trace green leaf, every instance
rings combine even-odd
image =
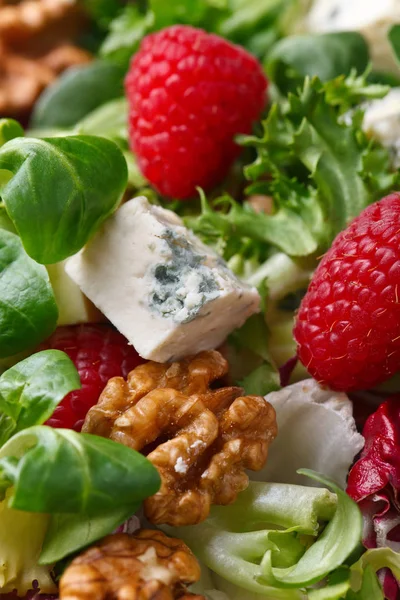
[[[306,76],[317,76],[321,81],[326,82],[341,75],[349,75],[352,70],[356,70],[360,74],[364,73],[369,63],[369,54],[367,44],[363,36],[355,32],[338,32],[336,33],[300,35],[286,37],[278,42],[272,49],[268,57],[266,68],[268,76],[285,95],[290,91],[294,92],[301,87]]]
[[[52,333],[56,326],[58,314],[57,307],[47,271],[44,266],[38,264],[27,255],[17,235],[0,228],[0,357],[4,358],[35,346]]]
[[[51,576],[51,567],[40,566],[38,562],[44,537],[48,526],[49,517],[45,514],[16,511],[8,507],[7,498],[0,503],[0,588],[2,593],[17,591],[19,597],[23,598],[31,588],[34,580],[38,581],[41,593],[48,594],[57,593],[57,588]]]
[[[73,363],[65,353],[58,350],[46,350],[32,355],[9,369],[0,376],[0,422],[2,426],[0,430],[0,447],[14,434],[29,427],[42,424],[49,418],[60,401],[70,392],[80,388],[80,381],[78,373]]]
[[[152,11],[142,12],[137,4],[133,5],[128,4],[122,12],[111,23],[109,32],[100,49],[100,54],[105,58],[112,60],[126,68],[131,57],[138,48],[141,41],[146,34],[153,30],[154,20],[154,15]],[[167,7],[171,3],[166,3]]]
[[[390,29],[388,35],[389,41],[397,61],[400,65],[400,24],[394,24]]]
[[[357,591],[363,587],[363,582],[362,578],[365,570],[369,565],[375,573],[384,568],[389,568],[397,580],[400,580],[400,553],[396,552],[392,549],[388,547],[384,547],[380,548],[370,549],[361,556],[358,562],[351,567],[351,579],[352,589]]]
[[[132,55],[136,52],[142,39],[149,33],[174,24],[185,24],[203,28],[209,32],[213,32],[240,44],[259,56],[263,56],[280,34],[282,20],[287,8],[294,4],[294,0],[240,0],[175,0],[171,3],[160,0],[149,0],[143,10],[143,3],[127,4],[111,23],[109,32],[103,43],[100,51],[102,56],[117,62],[126,68]]]
[[[160,29],[178,23],[189,23],[193,25],[200,24],[206,16],[210,3],[206,0],[176,0],[173,2],[166,2],[163,0],[150,0],[150,5],[155,18],[155,28]]]
[[[4,119],[0,119],[0,147],[12,139],[18,137],[24,136],[24,131],[20,124],[16,121],[12,119],[2,118]]]
[[[310,204],[309,199],[306,195],[303,199],[299,199],[298,205],[294,211],[289,201],[279,207],[274,215],[269,215],[262,213],[256,213],[246,202],[242,205],[229,197],[224,197],[218,200],[213,206],[224,209],[215,211],[206,200],[202,198],[201,214],[197,216],[186,218],[185,223],[197,234],[208,240],[228,240],[232,238],[249,238],[265,244],[274,245],[289,255],[304,256],[311,254],[317,249],[317,242],[312,233],[301,218],[301,213],[305,214]],[[319,223],[319,215],[315,214],[315,219]]]
[[[258,35],[267,33],[273,31],[279,34],[279,23],[287,8],[294,4],[293,0],[231,0],[229,3],[229,12],[218,24],[216,28],[219,34],[246,47],[257,46],[259,56],[263,56],[269,45],[269,41],[265,44],[255,43],[254,38]]]
[[[313,584],[320,580],[330,572],[342,565],[349,556],[360,546],[363,523],[361,513],[356,503],[338,486],[331,480],[306,469],[300,469],[297,473],[307,476],[328,487],[336,493],[338,501],[335,514],[315,543],[311,545],[295,566],[285,569],[274,568],[270,555],[265,555],[261,564],[262,574],[261,579],[265,578],[268,583],[275,580],[276,584],[286,587],[300,587]]]
[[[257,483],[252,482],[233,505],[212,508],[210,516],[205,522],[192,527],[167,529],[185,541],[200,560],[219,575],[241,588],[272,598],[286,598],[285,593],[290,590],[293,594],[301,594],[301,589],[321,580],[344,563],[361,544],[362,518],[357,506],[335,483],[313,472],[303,469],[303,473],[334,490],[335,495],[325,489],[283,484]]]
[[[87,11],[92,18],[98,25],[100,27],[105,29],[108,25],[118,14],[121,9],[121,0],[82,0],[85,7]]]
[[[361,588],[357,591],[349,590],[345,600],[384,600],[385,598],[380,584],[377,576],[374,570],[371,565],[367,565],[363,573]]]
[[[257,314],[250,317],[240,329],[234,331],[228,338],[229,354],[230,374],[237,383],[244,389],[247,394],[264,396],[268,393],[280,389],[280,379],[279,372],[272,360],[269,349],[269,333],[263,314]],[[250,370],[245,368],[247,362],[250,366]]]
[[[308,594],[308,600],[339,600],[345,598],[350,588],[349,575],[349,570],[346,568],[339,568],[330,575],[328,577],[325,585],[317,589],[310,590]]]
[[[128,104],[126,98],[118,98],[104,104],[93,111],[76,124],[75,128],[75,132],[81,134],[101,136],[121,144],[122,148],[128,148],[128,134],[127,130],[128,114]]]
[[[124,507],[135,507],[137,503],[156,492],[160,484],[160,478],[156,469],[143,455],[123,445],[104,438],[88,434],[79,434],[71,430],[50,428],[45,426],[35,426],[20,432],[13,436],[0,450],[0,478],[13,486],[9,502],[11,508],[33,512],[86,514],[90,517],[109,514]]]
[[[4,206],[5,205],[0,205],[0,229],[3,229],[12,233],[16,233],[15,227],[14,227],[12,222],[8,216],[7,212]]]
[[[124,71],[117,65],[105,61],[97,60],[87,65],[70,68],[42,93],[35,105],[31,121],[31,125],[36,128],[64,128],[73,126],[91,112],[108,101],[124,96],[123,83]]]
[[[119,148],[112,141],[91,136],[70,136],[63,138],[35,139],[31,138],[17,138],[0,147],[0,168],[11,172],[13,176],[2,190],[3,201],[28,254],[40,263],[49,264],[61,261],[81,249],[108,216],[117,208],[127,183],[127,168],[125,160]]]
[[[265,362],[256,368],[239,382],[240,386],[244,388],[246,394],[253,395],[264,396],[269,393],[281,389],[279,373],[275,365],[270,362]]]
[[[296,94],[290,94],[287,105],[275,104],[263,124],[264,132],[261,138],[248,137],[242,138],[243,144],[256,146],[258,156],[256,161],[245,169],[245,174],[252,183],[248,189],[247,194],[259,193],[273,195],[276,210],[273,215],[267,217],[274,228],[274,240],[270,237],[269,242],[291,256],[305,256],[328,249],[336,235],[367,206],[395,187],[399,178],[397,173],[391,172],[387,151],[368,140],[362,131],[360,114],[356,113],[345,120],[341,117],[343,110],[348,108],[351,97],[363,98],[372,91],[365,83],[365,78],[356,78],[352,75],[347,78],[340,77],[323,85],[318,78],[306,79],[302,90]],[[375,167],[373,176],[365,169],[378,149],[380,154],[379,163],[381,170]],[[382,94],[382,86],[373,86],[374,93]],[[260,225],[266,221],[263,216],[259,221]],[[236,235],[241,233],[240,226]]]
[[[43,548],[40,557],[39,564],[51,564],[78,550],[87,546],[103,536],[112,532],[138,510],[140,505],[138,503],[135,505],[124,506],[94,517],[90,517],[85,514],[56,514],[51,517],[49,526],[43,544]]]

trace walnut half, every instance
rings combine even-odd
[[[210,388],[211,383],[227,373],[228,363],[217,351],[209,351],[170,365],[150,362],[140,366],[130,373],[127,381],[119,377],[110,380],[96,405],[88,412],[82,431],[107,437],[144,453],[159,471],[162,483],[159,492],[146,500],[144,505],[146,517],[153,523],[180,526],[198,523],[207,518],[212,504],[229,504],[248,486],[248,477],[244,469],[259,470],[265,465],[269,446],[277,434],[277,428],[274,409],[264,398],[256,396],[244,396],[241,388],[234,387]]]
[[[196,559],[187,546],[180,540],[168,537],[160,531],[141,530],[133,536],[125,534],[116,534],[108,536],[75,558],[67,568],[61,578],[59,589],[60,600],[204,600],[203,596],[197,596],[188,592],[186,586],[194,583],[200,579],[200,568]]]
[[[0,116],[10,116],[18,118],[26,118],[41,92],[56,79],[59,74],[68,68],[89,62],[92,58],[88,52],[75,45],[75,39],[86,25],[87,19],[79,0],[0,0]]]

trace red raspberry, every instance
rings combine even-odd
[[[267,81],[261,66],[255,58],[242,48],[232,44],[216,35],[211,35],[199,29],[177,25],[148,36],[143,40],[139,52],[134,56],[125,82],[126,92],[130,107],[129,120],[131,146],[138,158],[139,165],[144,175],[163,195],[178,198],[187,198],[196,194],[196,185],[208,189],[222,181],[241,149],[234,143],[234,136],[239,133],[249,133],[253,122],[259,118],[265,104]]]
[[[345,391],[369,388],[385,380],[400,369],[400,193],[394,193],[366,208],[350,225],[347,229],[338,235],[316,270],[309,288],[300,306],[294,331],[294,336],[298,344],[298,356],[313,377],[335,389]]]
[[[87,412],[97,401],[106,384],[111,377],[118,376],[126,377],[129,372],[144,361],[122,335],[108,325],[86,325],[59,327],[48,340],[41,345],[40,349],[57,349],[63,351],[71,358],[79,373],[82,385],[81,389],[68,394],[56,409],[46,424],[56,428],[68,428],[80,431]]]

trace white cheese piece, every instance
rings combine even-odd
[[[366,133],[380,141],[382,145],[389,149],[392,157],[392,163],[395,168],[400,168],[400,88],[393,88],[384,98],[373,101],[367,105],[364,115],[363,127]]]
[[[109,219],[86,247],[67,261],[66,271],[80,288],[134,346],[142,357],[160,362],[173,361],[200,351],[218,347],[232,330],[242,325],[249,316],[259,311],[260,299],[257,290],[241,282],[227,267],[223,260],[186,228],[175,213],[150,204],[142,197],[128,201]]]
[[[309,32],[322,33],[341,31],[357,31],[364,35],[368,43],[374,67],[382,70],[399,72],[387,37],[389,28],[400,21],[400,0],[315,0],[305,20],[305,27]]]
[[[104,317],[81,291],[77,284],[69,277],[65,270],[65,261],[46,266],[49,276],[59,313],[58,322],[58,326],[86,323],[95,323],[105,321]]]

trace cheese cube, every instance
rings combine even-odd
[[[392,88],[384,98],[372,101],[365,109],[363,127],[366,133],[380,141],[382,145],[389,149],[391,154],[392,163],[395,168],[400,168],[400,88]]]
[[[389,28],[400,21],[400,0],[315,0],[305,20],[305,26],[308,31],[318,33],[323,33],[339,31],[357,31],[364,35],[369,45],[372,61],[376,69],[398,72],[398,68],[391,48],[387,38]]]
[[[168,362],[220,345],[231,331],[243,324],[251,314],[258,312],[260,299],[257,291],[238,280],[220,257],[187,229],[175,213],[150,204],[141,196],[126,203],[108,220],[84,249],[67,261],[66,271],[89,298],[133,345],[142,357],[160,362]]]

